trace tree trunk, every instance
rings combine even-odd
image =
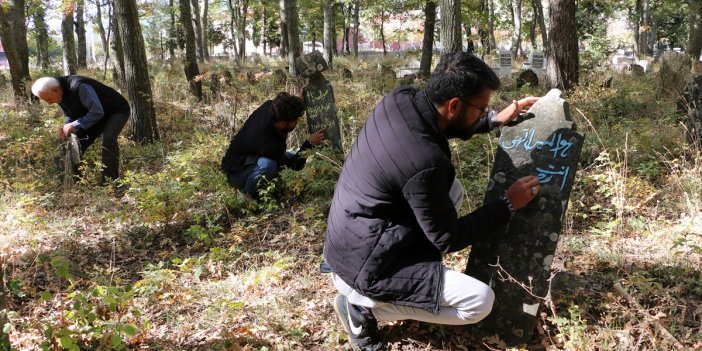
[[[107,63],[110,57],[110,53],[109,40],[107,35],[105,29],[102,19],[102,8],[103,4],[101,0],[96,0],[96,16],[95,18],[105,56],[103,63],[103,69],[105,73],[107,69]],[[103,73],[103,79],[105,74]]]
[[[8,14],[3,6],[0,6],[0,40],[4,46],[4,50],[9,64],[13,93],[16,102],[26,101],[27,97],[28,97],[25,88],[20,59],[14,40],[12,38],[13,36],[11,24],[9,20]]]
[[[488,34],[489,44],[492,49],[497,49],[496,38],[495,39],[494,29],[495,25],[494,21],[495,17],[495,6],[493,0],[487,0],[488,10]]]
[[[77,40],[77,69],[87,68],[87,53],[86,36],[84,14],[85,4],[85,0],[75,0],[76,8],[75,29]]]
[[[203,55],[203,59],[208,62],[210,58],[208,38],[209,28],[209,18],[208,14],[209,10],[209,0],[203,0],[202,23],[202,35]]]
[[[62,28],[63,49],[64,75],[72,75],[77,73],[76,51],[73,30],[74,25],[73,10],[74,5],[72,0],[65,0],[62,9],[63,13],[61,30]]]
[[[323,4],[324,18],[323,36],[324,56],[331,70],[332,67],[333,49],[333,38],[332,34],[333,26],[333,21],[332,0],[324,0]]]
[[[644,55],[650,55],[652,50],[651,41],[650,11],[649,10],[649,0],[639,0],[640,8],[640,14],[639,33],[638,44],[639,54]]]
[[[687,55],[696,62],[699,61],[702,48],[702,1],[696,0],[688,0],[690,15],[690,22],[688,40],[688,44],[686,50]]]
[[[467,41],[466,52],[469,53],[473,53],[475,49],[475,48],[472,36],[472,31],[471,24],[467,23],[464,24],[466,35],[466,43]]]
[[[268,37],[267,8],[265,2],[264,2],[262,6],[262,23],[263,21],[262,28],[262,37],[263,51],[264,55],[268,56],[266,49],[267,49],[268,40],[269,36]],[[330,66],[331,68],[331,63]]]
[[[194,25],[194,30],[196,38],[197,58],[199,62],[203,61],[204,54],[202,34],[202,25],[199,4],[199,0],[191,0],[192,12],[194,16],[192,25]]]
[[[246,52],[246,20],[248,12],[248,0],[239,0],[238,16],[238,27],[239,51],[239,57],[242,62],[245,60]]]
[[[354,34],[353,39],[353,53],[354,57],[358,57],[358,53],[359,35],[360,34],[359,29],[359,20],[360,4],[360,0],[353,0],[353,30]]]
[[[232,0],[229,0],[228,2],[230,10],[230,27],[231,43],[234,53],[234,57],[238,59],[237,38],[236,30],[237,26],[236,13],[235,7],[232,2]]]
[[[118,19],[118,30],[124,50],[125,74],[129,103],[131,111],[128,127],[128,137],[132,140],[142,143],[151,143],[159,138],[155,117],[155,113],[143,37],[141,30],[137,8],[135,0],[115,0],[115,14]]]
[[[381,42],[383,50],[383,56],[387,56],[387,52],[386,41],[384,33],[384,31],[385,11],[381,9],[380,28],[380,32]]]
[[[441,24],[440,34],[443,47],[443,53],[462,52],[461,27],[461,0],[440,0]]]
[[[169,0],[170,23],[169,28],[168,48],[169,52],[169,58],[175,58],[175,49],[177,45],[177,37],[176,24],[175,13],[174,0]]]
[[[7,295],[5,287],[4,276],[4,266],[2,262],[0,262],[0,324],[3,328],[0,331],[0,350],[10,350],[11,346],[9,338],[9,335],[4,333],[4,325],[8,322],[7,315],[6,311],[8,307],[7,299]],[[5,15],[3,10],[0,14]]]
[[[578,84],[578,70],[579,66],[576,15],[576,5],[575,0],[549,0],[550,8],[549,15],[551,26],[549,36],[550,40],[547,52],[547,63],[546,76],[545,80],[547,89],[557,88],[565,92],[569,90],[574,86]]]
[[[185,31],[186,40],[185,47],[185,58],[184,67],[185,75],[190,87],[192,94],[200,101],[202,101],[202,84],[200,80],[195,78],[200,74],[196,56],[195,34],[193,28],[189,0],[179,0],[180,14],[180,19]]]
[[[346,9],[344,29],[344,42],[345,48],[344,50],[346,55],[349,55],[351,52],[350,47],[350,39],[352,8],[352,4],[349,3],[347,8]]]
[[[519,54],[521,54],[521,34],[522,20],[521,16],[522,8],[522,0],[510,0],[511,8],[513,25],[511,54],[513,60],[516,59]]]
[[[338,55],[337,38],[337,34],[335,26],[335,22],[334,20],[336,11],[335,10],[335,4],[332,4],[332,22],[331,33],[332,49],[333,55],[339,56]]]
[[[10,0],[9,3],[8,13],[7,13],[10,26],[12,40],[14,40],[14,44],[19,60],[22,79],[29,81],[31,80],[29,72],[29,55],[27,39],[25,0]]]
[[[534,14],[534,19],[538,25],[542,40],[542,48],[546,49],[548,41],[547,40],[548,35],[547,32],[541,0],[532,0],[532,6]]]
[[[113,81],[118,88],[122,91],[126,90],[125,66],[124,61],[124,51],[119,31],[117,29],[119,25],[117,17],[113,15],[113,6],[111,2],[110,5],[109,17],[111,20],[110,31],[112,32],[111,45],[112,55],[111,55],[113,67]]]
[[[490,54],[492,49],[490,45],[488,27],[490,19],[486,17],[486,20],[481,20],[478,27],[478,33],[483,50],[483,54]],[[489,6],[487,0],[480,0],[479,6],[480,12],[485,14],[489,14]]]
[[[433,0],[428,0],[425,5],[424,12],[425,17],[422,53],[419,71],[422,75],[428,76],[430,72],[433,55],[433,47],[436,18],[436,4]]]
[[[280,16],[280,21],[281,41],[279,53],[281,58],[287,57],[288,53],[289,46],[288,31],[288,19],[285,4],[285,0],[279,0]]]
[[[46,21],[45,18],[45,9],[41,3],[36,3],[37,8],[32,17],[34,22],[36,33],[38,62],[42,70],[48,70],[50,65],[48,52],[49,39]]]
[[[295,60],[301,56],[301,46],[299,36],[298,16],[297,7],[297,0],[285,0],[285,7],[287,15],[288,41],[289,52],[288,53],[288,63],[291,77],[296,77],[297,73],[295,67]]]

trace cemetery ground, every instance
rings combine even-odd
[[[62,120],[57,106],[36,105],[12,109],[10,89],[1,91],[4,113],[0,118],[0,252],[8,295],[9,323],[3,328],[11,334],[12,346],[19,350],[55,349],[78,350],[139,349],[164,350],[343,350],[349,345],[331,306],[335,291],[327,275],[319,273],[328,207],[342,160],[328,148],[313,151],[303,172],[283,171],[280,181],[268,187],[261,201],[249,202],[227,184],[218,167],[233,128],[238,128],[252,110],[284,88],[299,93],[297,82],[275,82],[257,65],[234,70],[233,86],[222,83],[222,100],[196,103],[188,97],[180,66],[151,69],[161,141],[152,145],[138,145],[122,137],[122,187],[97,187],[99,142],[87,153],[84,181],[62,184],[54,160],[59,148],[55,132]],[[615,74],[611,89],[600,88],[602,74],[586,73],[580,86],[568,96],[573,117],[586,139],[553,269],[558,272],[553,279],[549,307],[542,307],[534,339],[522,348],[533,350],[702,350],[702,154],[686,142],[675,97],[658,97],[655,72],[639,77]],[[345,151],[349,149],[369,110],[395,84],[379,78],[373,58],[362,61],[340,58],[325,76],[333,83]],[[381,324],[381,334],[393,350],[464,350],[503,349],[498,341],[475,341],[467,329],[408,321]],[[467,190],[464,214],[477,207],[483,199],[496,143],[495,135],[477,137],[467,142],[450,142],[457,174]],[[493,106],[501,107],[522,94],[542,95],[540,88],[517,88],[512,81],[494,95]],[[447,256],[447,265],[462,271],[468,259],[468,250]],[[307,137],[301,124],[288,144],[295,146]],[[353,81],[341,77],[342,67],[353,69]],[[208,66],[210,73],[225,68],[224,62]],[[258,80],[251,85],[245,74],[252,69]],[[382,62],[403,67],[396,57]],[[101,72],[91,71],[82,73],[101,78]]]

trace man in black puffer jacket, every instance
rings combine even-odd
[[[385,96],[366,121],[346,160],[336,188],[329,215],[324,251],[324,258],[333,271],[333,283],[340,292],[333,305],[353,345],[368,350],[384,349],[384,344],[376,337],[377,319],[386,321],[410,319],[443,324],[466,324],[478,322],[490,313],[495,296],[488,286],[474,278],[447,268],[442,264],[442,254],[458,251],[472,244],[478,235],[510,220],[510,211],[523,207],[533,199],[540,190],[538,179],[532,175],[516,181],[500,201],[489,202],[466,216],[457,217],[464,190],[456,178],[447,138],[469,139],[474,133],[485,133],[516,118],[522,109],[535,103],[539,99],[531,97],[516,101],[499,113],[487,109],[493,90],[499,89],[500,81],[488,66],[472,54],[455,53],[442,56],[424,91],[404,86]]]
[[[49,104],[58,104],[66,117],[64,123],[59,130],[59,136],[61,141],[75,132],[80,144],[81,154],[102,134],[102,163],[104,167],[100,184],[109,179],[113,180],[119,178],[119,153],[118,136],[128,120],[130,112],[130,107],[126,99],[115,90],[91,78],[75,75],[59,77],[43,77],[36,80],[32,87],[32,93]]]

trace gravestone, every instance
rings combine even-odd
[[[679,97],[685,86],[685,78],[690,72],[690,68],[689,63],[685,55],[671,51],[666,51],[661,58],[661,65],[658,74],[657,96],[670,96]]]
[[[215,73],[212,73],[211,76],[210,89],[211,95],[211,99],[212,101],[216,101],[220,100],[221,97],[220,92],[220,79],[219,74]]]
[[[339,152],[343,152],[340,130],[340,126],[336,111],[334,95],[333,89],[331,84],[321,73],[329,68],[320,51],[314,51],[298,58],[295,63],[296,71],[304,78],[308,78],[308,83],[303,89],[303,93],[307,118],[308,130],[310,134],[322,129],[325,134],[325,139],[330,141],[333,147]]]
[[[271,76],[271,82],[275,85],[285,85],[287,82],[288,77],[284,70],[283,70],[279,68],[275,70],[274,70]]]
[[[82,156],[78,140],[75,134],[71,133],[69,137],[64,140],[60,147],[60,155],[54,159],[55,161],[59,178],[65,187],[70,187],[75,181],[79,171],[79,167]]]
[[[684,120],[685,126],[685,132],[687,141],[698,149],[702,151],[702,75],[698,74],[690,78],[684,90],[683,96],[686,109],[686,115]]]
[[[536,175],[541,183],[541,191],[533,201],[513,214],[511,220],[494,231],[482,234],[472,246],[466,273],[492,287],[497,297],[492,312],[485,320],[474,326],[472,332],[482,337],[496,335],[510,346],[523,344],[530,340],[536,324],[541,301],[531,295],[514,283],[502,280],[501,271],[492,265],[498,263],[510,275],[520,282],[531,286],[533,295],[544,297],[547,292],[551,265],[559,238],[584,139],[583,135],[577,132],[575,123],[571,119],[568,103],[561,98],[562,93],[554,88],[528,110],[534,116],[515,125],[502,128],[498,147],[486,194],[486,201],[501,198],[509,187],[518,179],[528,175]]]
[[[512,61],[511,52],[507,51],[501,51],[499,61],[499,74],[500,78],[510,78],[512,71]]]
[[[539,76],[543,76],[544,64],[545,64],[544,53],[540,51],[536,52],[532,53],[531,65],[531,69]]]
[[[342,78],[348,81],[349,82],[353,81],[353,75],[351,71],[347,68],[343,68],[342,71]]]
[[[639,76],[643,76],[645,72],[644,67],[638,64],[633,64],[629,65],[628,69],[631,74],[638,77]]]
[[[520,88],[523,86],[528,84],[531,87],[537,87],[539,83],[539,80],[537,75],[533,70],[529,69],[527,69],[520,73],[517,79],[517,87]]]

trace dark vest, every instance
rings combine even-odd
[[[99,99],[104,111],[104,119],[116,113],[125,113],[129,114],[130,108],[126,99],[115,90],[91,78],[75,75],[60,77],[54,77],[59,81],[63,94],[61,105],[71,122],[83,116],[89,111],[81,103],[78,91],[79,84],[88,84],[94,89]]]

